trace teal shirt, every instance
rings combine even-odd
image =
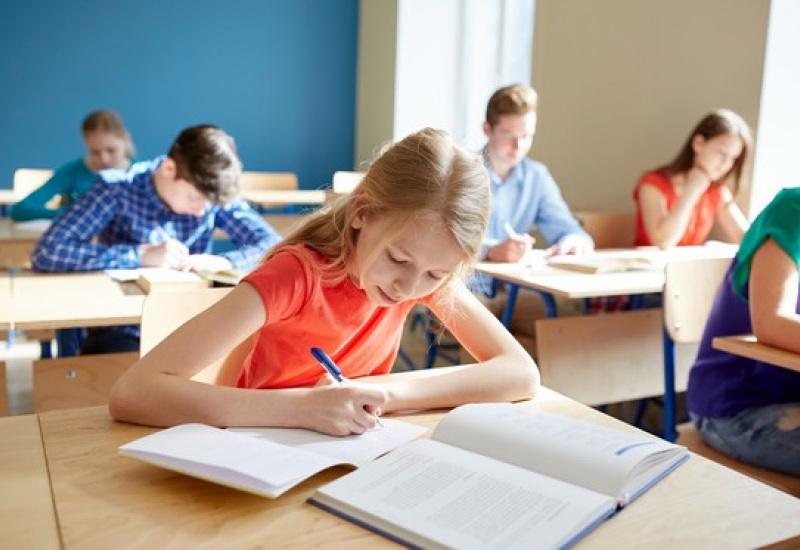
[[[768,206],[761,212],[745,235],[740,246],[737,256],[737,264],[733,274],[733,283],[737,294],[746,299],[746,289],[749,278],[753,256],[761,246],[767,238],[771,238],[797,265],[800,261],[800,204],[800,188],[785,188],[779,192]]]
[[[11,208],[10,217],[15,221],[24,221],[36,219],[52,219],[86,193],[99,179],[99,174],[92,172],[81,158],[64,165],[57,169],[49,180]],[[62,196],[62,207],[55,209],[48,208],[46,204],[54,198]]]

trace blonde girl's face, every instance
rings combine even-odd
[[[424,217],[407,225],[398,233],[387,240],[386,235],[391,233],[396,218],[391,215],[368,216],[361,214],[355,217],[351,225],[359,231],[355,252],[355,259],[350,275],[364,290],[373,304],[386,307],[395,305],[399,302],[421,298],[433,292],[461,265],[463,258],[462,253],[455,240],[440,221],[430,217]]]
[[[128,167],[129,161],[127,154],[129,144],[129,140],[110,133],[99,131],[94,131],[85,135],[84,139],[87,150],[87,165],[94,171],[98,171],[108,169],[124,169]]]
[[[701,135],[694,136],[693,147],[695,154],[694,164],[705,172],[712,181],[718,181],[727,175],[742,152],[744,147],[741,138],[734,134],[726,133],[707,140]]]

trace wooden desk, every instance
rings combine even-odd
[[[0,218],[0,269],[21,268],[30,268],[30,255],[36,243],[49,225],[49,220],[38,220],[34,222],[13,223],[9,218]]]
[[[316,205],[323,204],[326,200],[327,196],[327,192],[323,190],[263,190],[251,189],[241,191],[241,196],[249,202],[264,206],[271,205],[285,206],[297,204],[310,205]]]
[[[800,371],[800,355],[790,351],[760,343],[756,339],[754,335],[739,335],[741,336],[715,337],[712,341],[712,345],[715,349],[744,357],[797,371]]]
[[[8,512],[0,526],[0,540],[19,540],[25,526],[42,541],[39,547],[58,547],[59,536],[64,548],[162,547],[247,547],[268,546],[375,548],[396,547],[393,543],[305,503],[318,487],[348,472],[340,467],[319,474],[274,501],[167,471],[117,455],[118,446],[155,430],[150,428],[112,422],[105,407],[46,412],[34,417],[0,418],[0,435],[12,434],[17,438],[0,453],[0,471],[25,472],[25,476],[4,477],[0,491],[0,505]],[[664,479],[619,515],[598,527],[579,543],[577,548],[698,547],[757,547],[800,535],[800,500],[695,455],[690,460]],[[636,430],[614,419],[545,389],[530,406],[629,430]],[[404,419],[432,428],[441,416],[441,411],[407,415]],[[28,485],[30,502],[21,507],[15,494]],[[49,479],[52,500],[46,498]],[[52,518],[54,508],[58,522]]]
[[[662,291],[664,283],[664,270],[647,270],[597,274],[589,274],[548,266],[542,258],[534,264],[482,262],[475,266],[476,271],[518,287],[523,287],[554,295],[573,299],[657,293]],[[650,259],[657,265],[666,265],[667,261],[703,257],[722,257],[733,258],[737,248],[724,246],[716,247],[696,246],[698,247],[677,247],[666,251],[650,247],[613,250],[601,250],[594,253],[594,257],[613,259],[629,257],[644,257]]]
[[[144,296],[136,285],[118,283],[102,272],[43,274],[23,273],[14,277],[13,303],[15,328],[20,330],[41,329],[55,329],[136,324],[140,322]]]
[[[13,189],[2,189],[0,192],[0,212],[5,215],[8,206],[12,205],[19,202],[20,198],[17,194]]]
[[[521,288],[533,289],[542,295],[548,310],[548,318],[536,323],[538,353],[537,361],[545,384],[585,404],[598,405],[664,395],[663,319],[661,309],[618,312],[610,315],[589,315],[558,318],[554,296],[576,299],[626,295],[661,294],[666,279],[662,269],[600,274],[587,274],[549,266],[541,259],[532,265],[483,262],[477,265],[476,270],[509,285],[509,295],[502,321],[509,327],[517,294]],[[732,258],[736,250],[733,246],[701,246],[697,247],[679,247],[666,251],[650,247],[619,250],[602,250],[595,253],[598,258],[646,257],[657,265],[666,265],[668,261],[704,257]],[[682,344],[678,347],[675,374],[677,392],[685,390],[689,370],[697,348],[696,344]]]

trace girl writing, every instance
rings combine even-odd
[[[729,242],[739,243],[749,223],[733,199],[743,180],[743,167],[753,146],[749,128],[740,116],[730,110],[720,109],[707,115],[697,124],[677,156],[672,162],[642,176],[635,188],[633,195],[636,205],[636,246],[654,245],[663,249],[675,246],[699,245],[705,243],[716,220]]]
[[[381,412],[454,406],[468,402],[522,400],[533,396],[539,383],[538,369],[528,354],[462,283],[479,252],[489,213],[489,180],[479,158],[461,149],[443,132],[427,128],[391,145],[374,161],[356,191],[314,215],[268,254],[265,261],[219,302],[181,327],[126,372],[111,391],[110,412],[118,420],[164,426],[196,421],[214,425],[302,427],[336,435],[364,432],[374,426]],[[426,304],[479,363],[418,373],[388,374],[396,356],[405,319],[416,302]],[[344,385],[332,384],[309,350],[316,347],[326,350],[348,380]],[[190,381],[191,377],[222,357],[226,357],[213,385]]]
[[[51,219],[86,193],[91,186],[99,180],[98,174],[101,170],[112,169],[126,170],[131,164],[134,153],[134,148],[129,134],[120,116],[113,111],[103,110],[90,113],[82,122],[82,134],[87,152],[86,156],[67,163],[57,169],[49,180],[22,200],[11,209],[11,218],[15,221],[25,221],[35,219]],[[54,209],[48,206],[53,199],[58,199],[58,205]]]

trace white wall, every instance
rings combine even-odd
[[[749,215],[754,218],[782,187],[800,186],[800,3],[796,0],[772,0],[769,18],[769,35],[767,40],[766,55],[758,127],[758,140],[754,165],[753,190]]]

